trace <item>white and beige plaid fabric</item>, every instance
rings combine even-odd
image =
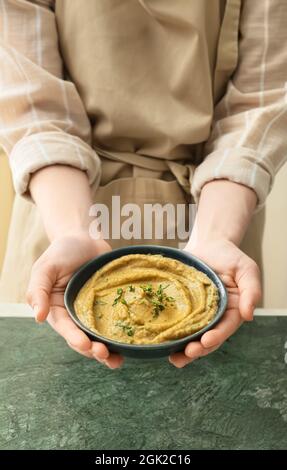
[[[9,156],[16,191],[21,194],[27,191],[30,174],[43,167],[53,164],[68,164],[87,171],[91,183],[99,182],[101,161],[92,147],[94,133],[86,103],[90,98],[71,81],[64,80],[62,59],[59,50],[59,40],[53,0],[32,1],[18,0],[0,0],[0,143]],[[204,183],[217,178],[226,178],[253,188],[258,196],[259,204],[263,204],[272,184],[275,173],[284,163],[287,153],[287,84],[287,0],[243,0],[241,7],[237,67],[228,84],[226,93],[211,112],[210,132],[204,147],[204,159],[196,168],[192,181],[192,192],[197,200]],[[193,117],[190,109],[190,123],[186,122],[186,113],[184,117],[182,139],[186,140],[189,130],[192,135]],[[189,77],[197,68],[197,63],[188,62],[183,64],[181,73]],[[169,118],[175,121],[179,140],[181,137],[181,129],[175,114]],[[203,87],[194,92],[200,94],[203,102],[208,94]],[[77,5],[91,5],[91,0],[76,1]],[[202,136],[193,136],[189,144],[198,143]],[[155,118],[165,120],[167,116],[161,116],[159,107]],[[182,0],[173,4],[180,8],[186,1]],[[204,63],[207,52],[203,50],[200,57]],[[145,122],[141,121],[139,132],[144,132]],[[198,5],[198,0],[188,0],[190,5]],[[126,66],[133,67],[133,61],[129,60]],[[166,154],[173,150],[166,145]],[[171,1],[161,3],[168,5],[171,9]],[[140,4],[152,4],[139,0]],[[123,120],[123,111],[118,117]],[[81,31],[74,31],[75,36]]]

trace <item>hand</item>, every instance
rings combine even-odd
[[[27,300],[34,310],[36,317],[36,321],[42,322],[46,319],[52,328],[65,339],[70,347],[79,353],[89,358],[94,358],[100,362],[105,364],[111,368],[116,368],[120,367],[123,361],[122,357],[116,354],[111,354],[105,345],[99,342],[92,342],[74,323],[69,316],[64,306],[64,292],[67,284],[74,271],[90,259],[111,249],[109,245],[103,240],[93,240],[85,233],[79,233],[73,235],[60,237],[54,240],[33,266],[27,294]]]
[[[190,249],[186,245],[185,250],[201,259],[213,269],[216,271],[226,286],[228,293],[228,304],[227,309],[221,321],[211,330],[205,333],[199,341],[190,342],[186,347],[184,352],[174,354],[170,356],[170,362],[174,365],[179,368],[183,367],[200,357],[205,356],[219,348],[225,340],[229,337],[239,328],[243,321],[252,321],[254,309],[261,297],[261,286],[259,270],[255,262],[241,251],[236,245],[229,241],[223,240],[210,242],[196,248]]]

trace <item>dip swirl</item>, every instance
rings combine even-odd
[[[203,273],[174,259],[157,255],[132,254],[118,258],[107,264],[95,273],[84,285],[79,292],[74,303],[76,313],[81,322],[88,328],[104,337],[121,342],[133,344],[155,344],[177,339],[193,334],[208,325],[215,315],[218,307],[218,290],[212,281]]]

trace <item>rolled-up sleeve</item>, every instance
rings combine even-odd
[[[57,29],[52,0],[27,1],[23,0],[0,0],[0,61],[1,65],[0,84],[0,143],[9,157],[15,189],[19,194],[28,194],[30,175],[36,171],[47,166],[57,164],[69,165],[87,172],[90,184],[98,184],[100,177],[100,159],[91,146],[91,126],[82,102],[75,86],[72,82],[63,79],[63,67],[58,45]]]
[[[273,180],[276,173],[287,159],[287,27],[287,0],[243,0],[240,24],[239,51],[239,58],[236,70],[229,82],[225,95],[217,105],[214,114],[214,120],[210,137],[205,146],[203,162],[196,169],[192,185],[192,192],[196,200],[199,200],[201,190],[206,183],[215,179],[225,179],[242,184],[253,189],[257,194],[259,207],[263,204],[272,186]]]

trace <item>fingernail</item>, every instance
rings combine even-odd
[[[247,316],[248,317],[244,319],[245,321],[250,322],[253,320],[253,312],[252,314]]]
[[[193,361],[194,360],[199,359],[197,358],[201,356],[196,355],[198,356],[194,356],[194,352],[193,354],[192,351],[188,351],[186,354],[187,357]]]
[[[190,361],[184,363],[180,365],[175,366],[179,369],[184,369],[182,368],[186,367],[187,363],[188,365]]]
[[[33,310],[35,317],[36,322],[39,322],[37,316],[38,318],[38,315],[40,311],[40,309],[38,305],[34,305],[33,308]]]
[[[109,355],[110,355],[109,351],[105,351],[105,354],[103,355],[103,359],[108,359]]]
[[[109,355],[109,351],[107,350],[103,351],[101,351],[100,355],[102,360],[108,359]],[[95,351],[93,351],[93,353],[94,357],[98,358],[99,357],[99,353]]]
[[[92,354],[94,358],[98,361],[102,363],[104,361],[101,359],[92,351]]]
[[[109,367],[107,363],[107,360],[104,358],[100,358],[94,353],[92,353],[94,358],[95,359],[100,363]]]
[[[189,357],[190,358],[192,358],[193,354],[192,349],[187,349],[187,352],[186,350],[185,355]]]
[[[111,368],[111,366],[109,365],[107,360],[105,359],[100,359],[95,356],[94,356],[97,361],[99,362],[103,365],[109,368],[110,370]]]
[[[107,360],[105,360],[104,359],[103,364],[110,369],[112,369],[112,368],[109,364]]]

